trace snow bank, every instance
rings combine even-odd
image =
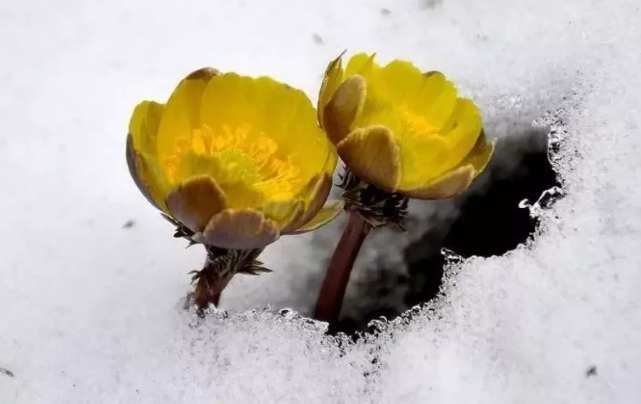
[[[0,209],[4,213],[0,244],[0,366],[13,372],[14,378],[0,372],[0,403],[369,403],[541,403],[636,403],[641,372],[640,244],[641,238],[641,98],[639,5],[634,1],[369,1],[267,1],[171,2],[118,0],[99,4],[75,1],[4,2],[0,7],[0,48],[5,56],[0,67],[0,182],[4,185]],[[124,162],[124,135],[132,106],[142,98],[163,99],[183,74],[204,65],[278,77],[315,95],[325,63],[343,49],[379,51],[380,58],[407,57],[426,69],[442,69],[481,104],[490,134],[502,138],[546,115],[566,134],[556,161],[567,195],[542,214],[540,234],[529,244],[501,257],[468,260],[450,267],[442,298],[408,321],[382,325],[380,334],[353,345],[325,336],[322,326],[294,316],[259,310],[199,320],[180,306],[188,287],[187,272],[200,266],[203,253],[171,238],[171,229],[137,193]],[[239,278],[231,284],[223,302],[229,310],[308,305],[319,287],[311,281],[328,253],[310,236],[286,239],[269,248],[264,258],[276,273],[256,278]]]

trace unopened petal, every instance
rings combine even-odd
[[[207,176],[199,176],[187,180],[181,183],[168,195],[166,203],[171,215],[177,220],[193,231],[198,232],[202,231],[213,216],[226,208],[226,199],[223,191],[211,177]]]
[[[400,153],[399,147],[389,129],[383,126],[374,126],[356,130],[348,135],[345,139],[338,144],[338,153],[352,171],[360,178],[384,190],[394,192],[397,188],[401,178]]]
[[[201,236],[203,243],[229,249],[248,249],[261,248],[275,241],[279,238],[279,231],[277,223],[272,220],[267,218],[264,214],[256,210],[248,209],[228,209],[219,213],[212,218],[206,227]]]

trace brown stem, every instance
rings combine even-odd
[[[195,288],[194,293],[194,302],[199,308],[203,309],[208,307],[210,303],[211,303],[218,307],[220,299],[221,293],[220,288],[216,287],[203,275],[198,281]]]
[[[197,272],[193,279],[196,279],[196,285],[194,291],[194,302],[200,309],[204,309],[208,307],[210,303],[218,307],[222,291],[224,287],[220,282],[216,265],[208,256],[208,257],[202,270]]]
[[[333,325],[339,318],[344,296],[352,268],[362,245],[369,232],[371,227],[362,217],[359,213],[352,211],[349,215],[349,220],[333,255],[327,270],[316,305],[315,318],[321,321],[326,321]]]

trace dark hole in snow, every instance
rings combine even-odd
[[[354,269],[368,271],[376,275],[355,287],[358,293],[346,296],[341,321],[329,327],[331,333],[342,332],[353,334],[358,331],[367,331],[369,322],[382,316],[391,320],[415,305],[430,301],[438,294],[442,281],[446,259],[442,252],[443,247],[464,257],[475,256],[487,257],[504,254],[529,239],[536,229],[538,220],[531,217],[528,209],[520,208],[519,204],[524,198],[534,203],[545,190],[560,185],[548,157],[548,130],[531,130],[521,135],[504,138],[499,142],[492,162],[469,191],[454,201],[459,211],[455,218],[447,221],[432,218],[424,219],[419,223],[424,230],[419,238],[404,249],[403,255],[407,268],[402,270],[382,262],[375,262],[367,268]],[[418,207],[433,210],[427,203]],[[358,308],[349,311],[349,306]]]

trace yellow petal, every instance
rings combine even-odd
[[[206,227],[199,241],[222,248],[235,249],[246,249],[261,248],[275,241],[279,238],[279,234],[278,225],[273,221],[265,217],[261,212],[250,209],[228,209],[219,213],[212,218]]]
[[[496,140],[488,142],[483,131],[482,131],[475,145],[466,158],[462,161],[461,166],[468,165],[472,165],[474,168],[477,175],[484,171],[492,156],[495,148]]]
[[[130,120],[129,129],[129,133],[132,137],[133,147],[136,151],[152,155],[156,155],[156,142],[158,129],[163,113],[164,105],[151,101],[143,101],[136,106]]]
[[[327,154],[331,147],[324,133],[318,126],[316,112],[309,98],[301,91],[267,77],[254,78],[242,76],[232,73],[227,73],[213,78],[208,84],[203,97],[201,116],[204,124],[210,128],[214,135],[223,131],[242,127],[246,128],[243,141],[252,142],[263,136],[272,140],[278,146],[274,154],[283,157],[290,156],[300,171],[301,187],[320,170],[325,162]]]
[[[409,62],[395,60],[382,68],[371,85],[376,94],[390,101],[395,105],[401,106],[409,115],[415,115],[425,120],[425,124],[438,129],[443,126],[454,109],[457,93],[452,83],[446,80],[440,72],[432,72],[424,75],[419,69]]]
[[[304,220],[306,214],[305,207],[305,202],[299,199],[298,204],[299,209],[296,210],[294,215],[290,216],[286,223],[280,227],[280,234],[282,235],[287,234],[291,234],[292,231],[300,226],[300,225]]]
[[[447,143],[438,135],[425,135],[427,136],[407,137],[399,139],[402,176],[398,189],[410,189],[430,181],[442,175],[446,170],[445,164],[449,158],[449,151],[447,147]]]
[[[473,167],[473,178],[479,175],[486,167],[493,153],[495,146],[495,141],[488,142],[482,131],[474,147],[461,163],[447,174],[443,174],[439,178],[426,181],[420,186],[407,189],[403,187],[399,187],[399,192],[420,199],[434,199],[448,196],[438,196],[440,192],[445,195],[449,194],[443,190],[449,187],[455,188],[458,186],[463,187],[459,193],[464,191],[468,187],[464,185],[466,180],[465,177],[468,173],[469,168]]]
[[[318,121],[322,126],[323,120],[323,111],[325,106],[329,101],[339,87],[343,80],[342,57],[345,52],[344,52],[337,58],[330,62],[325,72],[319,93],[317,109]]]
[[[454,111],[442,131],[443,138],[447,142],[450,154],[448,161],[445,165],[448,170],[458,165],[470,152],[476,143],[480,135],[482,127],[482,122],[480,113],[477,107],[471,100],[465,99],[458,99]]]
[[[285,224],[281,226],[280,230],[280,234],[289,234],[293,230],[299,227],[304,220],[306,213],[307,213],[305,209],[306,207],[305,201],[299,200],[299,207],[291,217],[287,220]]]
[[[198,154],[190,151],[183,155],[178,165],[176,172],[176,182],[185,181],[192,177],[204,175],[212,178],[220,189],[224,191],[227,206],[231,208],[255,208],[260,206],[266,201],[266,197],[263,192],[249,184],[237,179],[236,173],[225,166],[216,155]]]
[[[440,128],[445,122],[453,110],[456,99],[456,91],[452,83],[446,80],[442,73],[438,72],[423,73],[409,61],[395,60],[385,66],[376,70],[371,76],[367,77],[368,92],[375,98],[379,98],[386,101],[395,106],[405,110],[409,113],[422,116],[432,126]]]
[[[136,162],[136,153],[133,146],[133,138],[130,132],[127,137],[126,144],[126,159],[130,174],[136,185],[145,198],[154,206],[157,208],[160,208],[158,204],[154,201],[149,190],[147,189],[142,180],[140,175],[138,174],[138,170]]]
[[[225,171],[219,158],[214,155],[204,154],[200,154],[190,151],[182,155],[178,163],[174,177],[174,181],[177,183],[184,181],[194,176],[205,175],[209,176],[215,179],[217,183],[222,183],[227,182],[225,176]]]
[[[233,128],[241,126],[246,123],[250,123],[257,129],[263,129],[263,123],[257,110],[263,109],[265,105],[265,92],[272,90],[275,84],[267,80],[259,82],[255,79],[238,75],[234,73],[225,73],[210,80],[203,94],[201,110],[202,123],[212,129],[215,135],[226,125]],[[250,135],[257,135],[255,132]]]
[[[345,69],[344,78],[348,78],[356,74],[358,74],[366,78],[369,78],[371,74],[379,69],[378,65],[375,61],[376,53],[369,55],[365,53],[361,53],[353,56],[349,60]]]
[[[355,127],[365,127],[378,124],[387,126],[401,143],[407,137],[412,137],[438,133],[451,115],[454,109],[457,94],[453,84],[445,80],[443,75],[436,72],[426,75],[410,63],[401,61],[394,61],[379,70],[372,77],[367,79],[367,97],[361,113],[355,123]]]
[[[369,128],[359,129],[354,131],[338,144],[338,153],[352,172],[362,179],[382,189],[393,192],[398,186],[401,177],[400,156],[399,147],[389,129],[383,126],[374,126]]]
[[[277,223],[281,229],[289,225],[296,220],[300,220],[304,213],[304,202],[301,200],[289,200],[285,201],[272,201],[267,203],[260,207],[260,211],[268,218]]]
[[[338,160],[338,155],[336,150],[334,147],[330,147],[327,154],[325,162],[321,171],[327,174],[331,177],[335,171]]]
[[[166,200],[167,206],[172,217],[193,231],[198,232],[202,231],[213,216],[226,208],[226,199],[223,191],[211,177],[207,176],[198,176],[187,180],[179,184],[175,189],[171,191]]]
[[[148,154],[136,152],[133,145],[133,138],[131,134],[127,138],[126,157],[130,173],[136,185],[146,199],[154,206],[162,211],[167,212],[167,208],[164,200],[170,188],[170,185],[156,159]]]
[[[341,84],[324,108],[322,125],[332,143],[337,144],[342,140],[351,132],[351,128],[358,115],[362,109],[366,98],[366,83],[364,78],[359,75],[354,75]]]
[[[166,105],[158,130],[157,145],[158,155],[162,159],[175,153],[175,143],[176,139],[181,138],[191,140],[194,129],[199,128],[201,121],[200,112],[203,93],[207,84],[215,75],[219,74],[215,69],[209,68],[203,68],[191,73],[180,82],[170,97]]]
[[[434,199],[442,199],[456,196],[465,191],[471,183],[476,173],[472,165],[466,165],[449,172],[442,176],[418,188],[406,191],[402,191],[404,195],[412,198],[425,200]]]
[[[331,175],[326,173],[327,174],[319,174],[311,180],[309,182],[297,196],[304,203],[302,215],[294,220],[281,231],[282,235],[297,229],[312,219],[322,207],[326,201],[332,186],[332,179]]]
[[[238,182],[226,183],[221,185],[227,198],[229,206],[235,208],[256,208],[264,204],[267,198],[267,196],[261,191],[250,185],[243,182],[237,181]]]
[[[411,189],[432,181],[459,166],[465,165],[460,162],[468,155],[476,142],[481,128],[481,121],[479,111],[470,100],[457,99],[455,108],[442,131],[438,134],[428,134],[420,136],[403,135],[399,137],[396,133],[398,142],[401,148],[402,171],[403,175],[399,189]]]
[[[399,60],[395,60],[382,67],[370,78],[368,76],[368,86],[372,86],[372,91],[381,96],[394,103],[401,103],[411,105],[415,99],[417,94],[422,88],[425,77],[419,69],[409,62]]]
[[[308,222],[301,227],[296,230],[291,233],[293,234],[299,234],[315,230],[323,226],[328,223],[334,219],[341,213],[344,208],[344,201],[333,201],[327,203],[324,207],[320,209],[314,217]]]
[[[452,82],[446,80],[445,76],[440,72],[433,71],[423,74],[422,86],[412,103],[411,109],[419,115],[424,117],[431,125],[438,128],[442,128],[454,111],[457,99],[457,92]]]
[[[414,71],[416,77],[420,78],[420,84],[417,84],[417,90],[407,97],[407,116],[399,122],[391,123],[389,127],[393,131],[397,126],[401,127],[394,133],[401,150],[402,172],[401,189],[412,188],[436,178],[452,168],[450,163],[451,149],[441,135],[441,128],[453,113],[456,100],[456,91],[452,83],[448,82],[440,72],[432,72],[421,75]]]

